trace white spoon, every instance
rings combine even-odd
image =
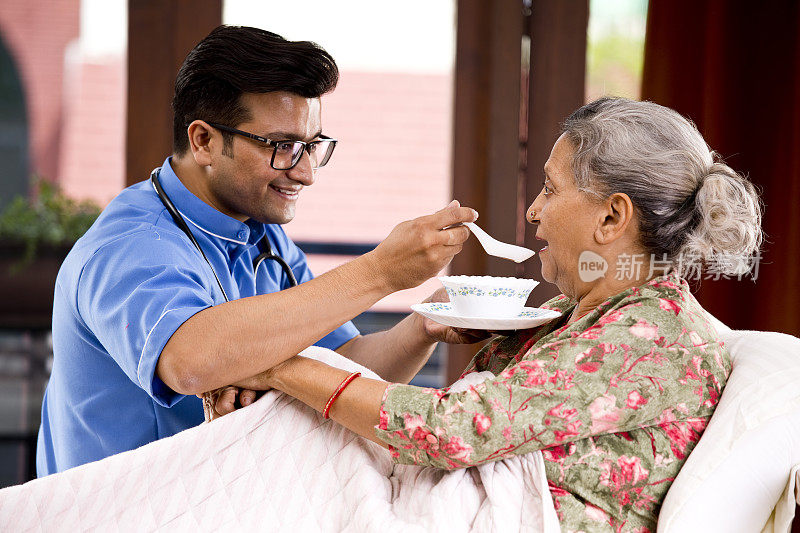
[[[477,238],[485,250],[489,255],[506,259],[519,263],[528,259],[534,255],[535,251],[519,246],[506,243],[496,240],[474,223],[464,223],[472,232]]]

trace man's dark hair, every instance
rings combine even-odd
[[[200,119],[234,127],[251,118],[249,111],[241,103],[240,98],[243,93],[289,92],[307,98],[316,98],[334,89],[338,81],[338,68],[332,57],[317,44],[306,41],[289,41],[276,34],[257,28],[223,25],[216,28],[189,53],[178,71],[172,105],[174,116],[173,147],[176,154],[183,154],[189,147],[187,127],[193,120]],[[233,135],[223,132],[224,144],[229,147]]]

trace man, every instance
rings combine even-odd
[[[314,183],[316,169],[328,161],[336,143],[322,134],[320,96],[335,87],[339,73],[331,56],[311,42],[290,42],[268,32],[252,28],[220,26],[191,51],[177,75],[174,99],[174,152],[149,179],[123,190],[65,259],[56,283],[53,325],[54,362],[45,397],[37,453],[37,473],[42,476],[131,449],[203,422],[203,409],[198,394],[241,382],[315,344],[333,349],[394,381],[408,381],[423,366],[437,341],[468,342],[478,339],[411,315],[389,331],[361,337],[349,321],[389,293],[418,285],[446,266],[469,235],[460,223],[475,220],[477,213],[454,202],[440,212],[401,224],[373,251],[314,279],[301,252],[279,226],[292,220],[299,192]],[[283,258],[300,284],[290,288],[289,272],[276,261],[253,262],[267,247]],[[253,401],[242,393],[242,404]]]

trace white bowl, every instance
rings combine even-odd
[[[537,286],[539,282],[531,279],[508,277],[478,276],[442,276],[438,278],[444,286],[450,298],[454,312],[461,316],[472,317],[510,318],[515,317],[521,312],[531,291]]]

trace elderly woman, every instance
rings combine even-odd
[[[496,338],[478,353],[464,372],[489,371],[495,376],[460,393],[357,378],[342,387],[349,373],[303,357],[291,358],[260,377],[260,383],[286,392],[365,437],[387,447],[398,462],[454,469],[542,449],[551,491],[563,530],[654,531],[658,512],[666,492],[709,421],[731,370],[729,354],[681,275],[691,261],[714,262],[717,271],[742,275],[761,242],[759,201],[752,184],[717,159],[692,123],[659,104],[604,97],[581,108],[569,116],[545,166],[545,185],[526,214],[546,246],[541,250],[542,276],[563,292],[542,306],[562,312],[561,317],[539,327]],[[604,276],[594,279],[581,272],[578,259],[590,252],[610,265]]]

